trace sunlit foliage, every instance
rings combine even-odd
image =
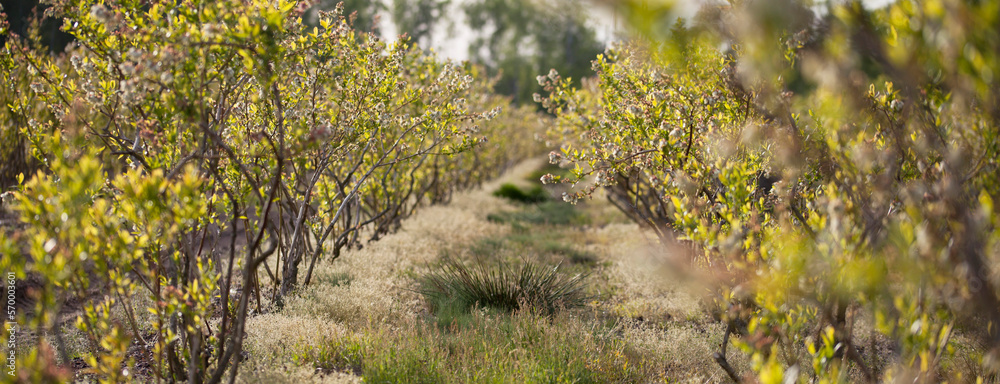
[[[170,381],[217,382],[239,371],[247,316],[283,304],[283,298],[310,279],[316,263],[394,231],[418,206],[447,201],[455,190],[476,185],[516,160],[513,155],[536,152],[533,130],[538,119],[527,109],[509,108],[508,99],[494,96],[478,68],[443,63],[402,41],[390,44],[351,28],[341,9],[320,14],[318,27],[305,27],[300,18],[313,4],[288,1],[192,1],[182,4],[126,0],[117,2],[57,1],[49,10],[76,39],[65,54],[50,55],[27,38],[9,38],[0,58],[0,86],[4,94],[3,121],[12,123],[42,169],[36,174],[21,174],[12,204],[21,222],[1,239],[5,267],[37,282],[35,309],[23,324],[41,334],[58,329],[59,315],[67,302],[82,303],[76,324],[93,346],[83,359],[98,380],[119,383],[130,373],[122,368],[130,344],[148,347],[154,354],[150,375]],[[38,382],[49,367],[70,361],[57,331],[39,339],[31,354],[18,355],[20,379]],[[116,321],[110,312],[140,297],[153,304],[136,314],[126,308],[127,322]],[[151,314],[153,332],[143,332],[139,319]],[[24,245],[19,251],[7,238]]]
[[[598,187],[607,187],[615,203],[635,220],[655,230],[664,243],[687,245],[691,264],[709,270],[718,282],[717,301],[729,326],[717,360],[737,382],[752,372],[736,372],[725,360],[729,337],[753,359],[753,373],[761,382],[804,381],[970,381],[994,378],[1000,366],[1000,310],[998,229],[1000,100],[996,91],[1000,42],[998,2],[898,1],[881,10],[865,10],[860,3],[831,3],[811,8],[793,1],[773,0],[706,7],[690,28],[668,22],[655,2],[624,2],[626,10],[645,37],[609,50],[594,63],[597,79],[577,89],[555,71],[538,79],[548,92],[535,98],[560,118],[549,138],[560,147],[549,159],[575,168],[572,177],[544,176],[543,181],[576,184],[576,192],[565,195],[567,202],[586,197]],[[878,339],[892,344],[894,361],[878,362],[874,350]]]

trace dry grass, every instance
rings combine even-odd
[[[247,324],[247,351],[254,361],[268,362],[287,356],[294,351],[305,348],[316,347],[325,340],[332,340],[344,337],[351,334],[349,328],[343,324],[313,317],[292,316],[285,314],[264,314],[250,319]]]
[[[652,250],[642,232],[600,198],[579,207],[589,224],[550,225],[526,222],[512,224],[489,219],[490,214],[520,212],[530,208],[491,195],[503,183],[531,185],[524,177],[541,165],[539,161],[526,162],[484,188],[456,195],[448,205],[427,207],[405,222],[401,230],[359,250],[346,251],[339,260],[317,264],[313,283],[290,298],[279,312],[254,317],[248,325],[247,349],[252,357],[240,374],[243,382],[357,382],[361,373],[368,382],[719,382],[728,380],[711,358],[721,341],[723,327],[704,314],[695,293],[684,289],[685,281],[671,277],[669,263]],[[594,260],[568,267],[591,273],[590,288],[596,299],[584,309],[564,312],[552,318],[529,313],[504,314],[479,309],[442,327],[417,291],[417,284],[444,255],[472,258],[487,252],[496,262],[515,259],[555,264],[583,255]],[[731,351],[730,361],[740,369],[747,369],[747,363]]]
[[[531,189],[531,181],[524,177],[541,164],[531,160],[482,188],[455,195],[449,204],[424,208],[404,222],[401,230],[359,250],[348,250],[337,260],[318,263],[311,284],[287,298],[282,308],[270,308],[248,320],[245,349],[248,358],[240,368],[240,383],[405,383],[664,382],[677,383],[730,382],[728,376],[713,360],[724,335],[725,325],[713,319],[702,300],[711,290],[703,273],[683,267],[688,257],[685,250],[664,251],[651,235],[629,221],[600,195],[578,206],[516,203],[491,194],[505,182]],[[512,313],[470,304],[448,314],[431,310],[435,304],[417,292],[429,276],[441,276],[442,260],[453,258],[474,266],[501,264],[555,266],[565,275],[585,274],[585,294],[593,299],[582,308],[551,311],[516,310]],[[897,378],[909,375],[907,363],[893,360],[889,339],[874,331],[871,314],[852,313],[858,344],[879,375],[892,371]],[[962,372],[958,380],[983,374],[977,342],[959,332],[956,354],[943,363],[953,372]],[[92,353],[95,347],[73,326],[65,326],[62,333],[72,358]],[[141,334],[150,334],[149,294],[130,296],[129,301]],[[751,374],[749,359],[735,345],[740,336],[733,336],[727,359],[741,374]],[[134,336],[124,304],[112,307],[112,318]],[[862,380],[860,370],[851,367],[848,380]],[[800,345],[798,359],[807,363],[811,358]],[[803,377],[810,375],[812,367],[802,364]]]
[[[611,261],[611,267],[604,271],[612,291],[610,297],[595,305],[599,310],[615,318],[632,320],[623,322],[623,337],[637,349],[663,358],[662,369],[670,381],[691,382],[728,382],[725,372],[711,358],[719,349],[725,329],[724,324],[715,321],[710,317],[699,299],[707,288],[676,268],[675,260],[661,250],[651,246],[652,238],[636,238],[636,233],[643,233],[633,224],[624,224],[610,224],[604,227],[588,230],[587,235],[593,243],[589,247],[590,251],[601,255]],[[739,370],[749,373],[749,361],[731,346],[728,360]]]
[[[418,295],[414,293],[415,281],[410,277],[424,266],[438,258],[442,249],[470,244],[476,239],[505,232],[508,228],[485,219],[488,212],[484,207],[499,208],[508,204],[500,199],[490,196],[488,192],[497,182],[486,184],[482,189],[457,194],[450,204],[426,207],[404,222],[401,230],[363,248],[346,252],[336,262],[322,262],[317,265],[314,277],[317,283],[300,290],[296,296],[290,299],[282,313],[291,316],[309,316],[349,325],[395,322],[415,316],[422,306]],[[508,175],[516,175],[537,165],[528,162],[511,171]],[[323,284],[345,275],[350,276],[350,284]]]
[[[614,264],[607,274],[617,288],[615,296],[606,304],[618,307],[615,311],[622,317],[668,320],[674,318],[684,319],[701,317],[698,302],[692,293],[685,290],[677,284],[679,277],[673,275],[669,269],[670,264],[658,256],[649,245],[634,241],[622,240],[629,239],[631,233],[635,233],[637,229],[630,225],[618,224],[595,230],[593,236],[607,243],[597,245],[595,252],[603,253]]]
[[[424,272],[422,268],[439,257],[441,250],[470,244],[476,239],[506,232],[505,226],[486,220],[489,209],[503,209],[508,203],[489,195],[489,190],[501,181],[486,184],[482,189],[457,194],[449,205],[427,207],[405,222],[401,230],[361,249],[345,252],[336,262],[319,262],[314,273],[315,283],[298,291],[280,312],[254,317],[248,325],[247,349],[256,355],[271,361],[290,357],[292,347],[299,351],[316,345],[310,343],[334,340],[354,334],[362,334],[405,323],[413,323],[426,309],[416,290],[414,275]],[[270,379],[285,374],[289,377],[302,377],[304,371],[296,369],[271,370],[266,367],[286,364],[259,364],[241,375],[251,382],[251,378]],[[537,166],[537,162],[527,162],[509,172],[507,176],[521,174]],[[297,342],[299,333],[307,336],[308,342]],[[336,330],[329,334],[315,334],[316,330]]]
[[[310,366],[280,365],[248,364],[241,369],[237,382],[251,384],[261,383],[286,384],[313,383],[320,384],[346,384],[363,383],[362,377],[342,372],[319,372]]]
[[[526,162],[482,188],[455,195],[448,205],[426,207],[404,222],[401,230],[359,250],[348,250],[337,260],[317,264],[312,284],[297,291],[279,308],[269,308],[247,320],[246,357],[238,378],[243,383],[474,382],[724,382],[728,380],[712,359],[723,336],[723,326],[707,316],[698,299],[701,290],[673,270],[669,259],[649,245],[652,239],[599,196],[574,208],[521,204],[491,195],[503,182],[531,188],[531,180],[524,178],[542,164],[538,160]],[[421,280],[439,270],[443,256],[474,262],[555,265],[566,275],[586,274],[586,294],[595,298],[580,309],[563,309],[555,313],[520,311],[512,313],[481,308],[465,309],[449,318],[431,312],[431,304],[418,293]],[[138,295],[129,298],[142,333],[149,333],[148,296]],[[81,334],[64,332],[75,354],[89,353]],[[747,360],[731,347],[730,362],[744,372],[749,372]],[[121,324],[129,324],[123,305],[113,308],[113,318]],[[564,215],[556,221],[537,220],[548,215]]]

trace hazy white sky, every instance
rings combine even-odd
[[[444,16],[448,21],[439,22],[432,35],[432,49],[442,57],[460,61],[468,58],[468,49],[476,35],[484,32],[471,30],[467,25],[463,8],[464,4],[474,0],[453,0],[449,9]],[[589,22],[594,26],[598,39],[607,42],[613,41],[618,33],[623,29],[622,21],[609,5],[610,1],[586,0],[577,0],[586,4],[589,14]],[[679,17],[693,17],[701,5],[712,0],[675,0],[676,12]],[[387,15],[383,15],[381,21],[381,28],[385,37],[396,36],[397,30]],[[896,0],[861,0],[869,9],[882,7]]]
[[[441,56],[459,61],[467,59],[469,46],[480,31],[473,31],[467,26],[463,5],[472,0],[453,0],[446,15],[447,21],[439,22],[432,35],[432,48]],[[602,3],[591,0],[579,0],[585,3],[590,14],[589,20],[594,27],[599,39],[603,41],[612,41],[614,34],[616,21],[619,23],[610,7]],[[383,15],[380,27],[385,37],[396,36],[398,32],[387,15]]]

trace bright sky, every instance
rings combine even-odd
[[[455,0],[450,4],[450,8],[446,15],[451,19],[451,23],[443,22],[438,23],[432,35],[433,40],[431,44],[433,49],[441,56],[459,61],[467,59],[469,47],[477,33],[469,28],[466,23],[464,10],[462,6],[472,0]],[[610,41],[614,34],[616,21],[611,8],[603,3],[592,0],[580,0],[589,4],[588,9],[590,16],[590,22],[594,25],[598,38],[603,41]],[[383,15],[380,27],[385,37],[397,36],[397,30],[387,15]]]
[[[469,28],[466,24],[463,5],[474,0],[454,0],[445,16],[451,19],[451,23],[445,22],[438,23],[432,35],[432,47],[440,56],[458,61],[468,59],[468,49],[477,33]],[[618,17],[609,5],[611,1],[589,0],[578,0],[588,4],[589,18],[590,23],[595,27],[598,39],[607,42],[614,40],[615,32],[621,30],[623,21]],[[693,17],[701,5],[710,0],[676,0],[677,14],[681,17]],[[383,15],[381,29],[385,37],[396,36],[397,32],[388,15]],[[861,0],[870,9],[882,7],[896,0]]]

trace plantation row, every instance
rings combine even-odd
[[[318,26],[303,25],[304,2],[189,1],[185,7],[139,1],[59,3],[50,9],[77,40],[64,55],[41,51],[36,38],[10,38],[1,57],[0,159],[21,159],[42,171],[17,177],[17,190],[3,201],[18,215],[16,226],[0,231],[0,268],[35,282],[37,299],[24,327],[49,334],[16,358],[21,381],[65,380],[56,362],[69,362],[57,325],[69,314],[97,351],[84,357],[97,379],[123,381],[121,366],[133,337],[155,346],[153,376],[171,381],[214,382],[237,377],[250,313],[281,306],[294,290],[310,283],[316,265],[392,232],[421,205],[446,202],[454,191],[479,184],[515,161],[541,152],[537,132],[554,148],[548,160],[571,171],[541,176],[543,184],[566,184],[565,202],[576,203],[603,189],[619,209],[654,233],[674,264],[711,287],[707,306],[726,326],[715,361],[734,382],[754,375],[760,382],[939,381],[996,380],[1000,371],[1000,212],[1000,95],[1000,1],[898,1],[876,12],[855,4],[809,7],[790,0],[766,0],[704,8],[690,26],[663,27],[669,9],[644,1],[623,1],[622,11],[644,37],[611,48],[593,62],[595,76],[578,86],[554,70],[537,78],[545,93],[534,97],[554,120],[494,95],[477,67],[443,64],[401,41],[390,45],[352,30],[339,11],[321,14]],[[152,296],[153,334],[142,334],[132,312],[124,323],[112,320],[112,308],[138,294]],[[460,264],[429,277],[441,301],[454,294],[446,278],[467,276]],[[733,353],[749,355],[750,371],[737,370]],[[521,194],[526,202],[544,201],[545,190]],[[583,289],[574,278],[564,288],[575,294]],[[464,297],[463,311],[481,304]],[[509,269],[497,275],[511,280],[519,274]],[[18,173],[3,166],[0,179]],[[541,280],[557,281],[554,271]]]
[[[533,109],[511,107],[507,99],[491,94],[491,83],[475,67],[441,63],[402,40],[391,45],[352,30],[339,10],[320,14],[319,26],[305,26],[300,18],[309,5],[288,1],[233,1],[192,1],[179,8],[171,2],[122,1],[112,3],[89,1],[59,3],[49,9],[76,39],[64,54],[50,55],[35,40],[10,36],[0,59],[3,159],[28,158],[41,171],[17,176],[18,190],[3,203],[18,212],[17,228],[0,231],[0,268],[36,282],[33,305],[20,327],[37,331],[37,343],[16,356],[17,380],[35,382],[68,380],[56,361],[69,362],[59,329],[63,314],[80,308],[76,324],[96,351],[83,357],[95,378],[113,383],[125,380],[122,364],[133,337],[154,346],[154,376],[169,380],[216,383],[238,374],[248,314],[277,304],[297,287],[309,284],[315,264],[336,259],[342,252],[392,232],[420,206],[448,201],[454,191],[480,184],[523,156],[539,153],[538,118]],[[153,334],[142,334],[132,312],[125,323],[113,321],[110,312],[117,303],[128,304],[134,295],[152,295]]]
[[[854,381],[951,381],[996,380],[1000,365],[1000,210],[994,203],[1000,199],[1000,98],[996,74],[1000,66],[998,2],[898,1],[880,11],[866,11],[859,3],[811,8],[789,1],[759,1],[703,9],[692,29],[679,24],[668,30],[656,23],[656,7],[634,1],[632,17],[652,41],[621,44],[593,62],[597,77],[577,90],[555,72],[537,78],[547,93],[536,97],[558,120],[550,129],[549,141],[562,144],[549,160],[574,168],[571,176],[543,176],[543,182],[576,184],[576,192],[563,196],[568,202],[586,198],[598,188],[607,188],[612,201],[634,220],[651,228],[682,262],[717,287],[716,305],[728,327],[716,360],[736,382],[752,372],[737,372],[726,360],[730,335],[740,351],[751,354],[753,374],[763,382],[789,380]],[[888,343],[892,359],[883,362],[875,352],[879,343]]]

